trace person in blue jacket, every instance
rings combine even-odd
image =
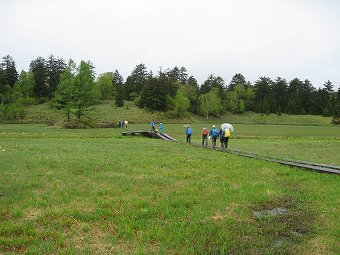
[[[161,135],[163,131],[163,125],[162,121],[160,121],[159,126],[159,131]]]
[[[214,124],[212,127],[212,129],[209,134],[210,137],[211,135],[212,141],[212,145],[215,150],[216,147],[216,141],[219,135],[219,131],[218,130],[215,126]]]
[[[192,128],[189,126],[188,128],[187,126],[186,133],[186,141],[187,143],[191,143]]]

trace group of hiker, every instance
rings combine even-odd
[[[228,143],[231,132],[229,128],[226,128],[218,130],[214,124],[211,129],[210,132],[206,126],[203,127],[202,132],[202,146],[208,146],[208,139],[210,140],[211,138],[212,142],[212,147],[216,149],[216,142],[219,137],[221,144],[221,148],[224,149],[228,147]],[[192,128],[189,125],[186,129],[186,141],[187,143],[191,143]]]
[[[221,149],[226,149],[228,146],[229,138],[231,135],[231,131],[233,131],[233,127],[231,126],[232,130],[229,129],[231,128],[225,128],[224,123],[219,130],[217,129],[215,125],[212,125],[212,127],[210,131],[206,126],[203,127],[202,132],[202,146],[208,146],[208,140],[212,139],[212,146],[215,150],[216,146],[217,140],[219,138],[221,145]],[[162,134],[163,132],[163,124],[161,120],[158,125],[159,131],[156,127],[156,123],[153,119],[150,123],[152,133],[158,133]],[[191,137],[193,132],[192,127],[188,125],[186,128],[186,141],[187,143],[191,143]]]
[[[158,131],[161,135],[163,132],[163,124],[161,120],[159,123],[159,130],[156,129],[156,124],[154,120],[153,119],[150,123],[151,127],[151,132],[154,133],[158,133]]]
[[[124,128],[124,126],[127,130],[128,126],[128,121],[126,120],[119,120],[117,123],[118,128]]]

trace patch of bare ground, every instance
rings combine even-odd
[[[40,209],[36,208],[28,208],[26,211],[26,213],[24,217],[23,218],[24,221],[34,221],[40,216],[41,216],[42,213]]]

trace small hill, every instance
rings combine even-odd
[[[144,109],[139,108],[131,102],[126,102],[123,107],[119,107],[115,106],[114,101],[102,101],[101,103],[90,107],[85,114],[86,117],[98,122],[115,122],[119,120],[127,120],[131,123],[148,123],[154,118],[157,122],[160,120],[167,123],[195,123],[202,122],[206,123],[223,122],[246,124],[268,124],[291,125],[327,125],[327,126],[331,125],[331,117],[326,117],[314,115],[290,115],[284,114],[280,115],[273,114],[267,115],[251,112],[246,112],[242,114],[233,114],[229,112],[225,113],[218,118],[212,117],[207,120],[203,117],[190,114],[184,119],[168,119],[165,114],[160,112],[150,112]],[[26,116],[18,122],[23,123],[45,123],[50,125],[54,125],[62,122],[66,119],[65,112],[56,110],[50,108],[48,103],[31,106],[26,109]]]

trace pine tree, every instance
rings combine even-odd
[[[339,125],[340,123],[340,86],[336,94],[334,110],[333,109],[333,114],[332,123]]]
[[[233,90],[235,86],[240,85],[238,84],[246,85],[246,81],[244,76],[242,74],[238,73],[233,76],[231,81],[228,87],[229,92],[230,91]]]
[[[117,69],[113,72],[112,77],[113,93],[115,97],[117,96],[118,86],[120,86],[120,88],[118,88],[122,91],[120,91],[121,95],[122,96],[124,97],[123,88],[123,78],[120,74],[118,70]]]
[[[120,107],[124,106],[124,96],[123,85],[118,83],[116,86],[116,90],[115,103],[116,106]]]
[[[0,65],[0,103],[10,102],[9,101],[9,97],[12,91],[12,89],[14,85],[18,78],[18,74],[16,70],[15,62],[11,56],[7,55],[8,56],[3,57],[2,61]]]
[[[54,98],[52,100],[52,104],[55,108],[59,109],[63,109],[65,111],[68,121],[70,120],[70,116],[71,110],[75,105],[75,92],[76,94],[75,79],[76,65],[73,60],[69,59],[68,65],[64,71],[61,75],[59,84],[58,85],[54,94]]]
[[[222,78],[219,76],[216,77],[212,75],[210,75],[207,79],[201,86],[200,88],[200,92],[201,94],[205,94],[211,91],[212,89],[217,88],[218,90],[218,94],[220,97],[221,98],[223,97],[223,93],[225,89],[225,84],[223,78]]]
[[[124,85],[124,89],[125,99],[131,100],[131,93],[135,92],[139,95],[141,92],[147,81],[148,75],[147,69],[145,65],[143,64],[138,64],[134,69],[130,75],[128,76]]]
[[[3,60],[1,64],[3,71],[2,77],[3,81],[3,85],[10,85],[12,88],[18,79],[18,73],[16,69],[15,61],[13,59],[10,55],[8,55],[4,57],[3,56]]]
[[[39,57],[30,62],[30,71],[34,74],[35,84],[34,93],[36,97],[41,98],[45,98],[49,96],[49,92],[47,84],[47,71],[46,62],[44,58],[43,57]]]
[[[148,79],[148,80],[142,91],[141,96],[140,103],[141,107],[145,107],[151,110],[161,111],[165,111],[167,110],[167,106],[166,102],[167,94],[165,89],[163,85],[164,82],[166,82],[166,78],[164,77],[152,77]]]
[[[46,62],[46,81],[48,89],[48,95],[51,99],[53,93],[56,89],[59,83],[60,77],[60,76],[64,71],[66,67],[65,61],[61,58],[55,57],[51,54]]]

